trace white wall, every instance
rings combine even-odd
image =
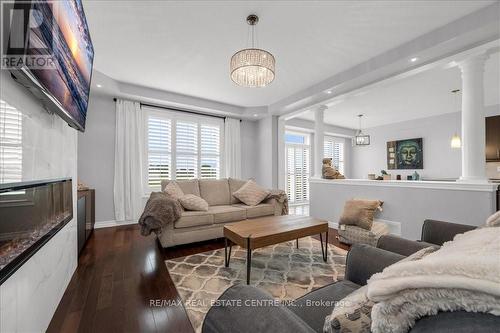
[[[278,188],[278,118],[275,116],[268,116],[257,121],[257,133],[255,141],[257,152],[256,160],[257,164],[255,170],[256,170],[255,179],[261,185],[267,188]]]
[[[242,148],[241,157],[241,171],[242,179],[256,178],[256,173],[255,171],[257,166],[258,148],[256,142],[258,123],[254,121],[243,120],[240,125],[241,125],[241,144]]]
[[[424,154],[423,158],[424,170],[416,170],[423,178],[458,178],[461,174],[461,150],[450,148],[450,139],[455,132],[460,133],[460,113],[452,113],[433,117],[420,119],[371,128],[363,130],[372,137],[370,146],[353,147],[351,151],[351,178],[366,179],[369,173],[379,174],[382,169],[386,170],[393,175],[394,180],[399,173],[405,180],[407,175],[411,175],[415,170],[387,170],[386,145],[388,141],[423,137],[423,148]]]
[[[79,133],[78,142],[78,174],[79,180],[91,188],[96,189],[96,224],[109,226],[115,224],[113,191],[114,169],[115,118],[115,104],[112,96],[104,95],[92,91],[87,118],[86,129],[84,133]],[[242,178],[256,178],[257,155],[258,151],[256,142],[257,128],[257,122],[244,120],[241,124],[242,160]]]
[[[115,104],[112,97],[100,95],[91,90],[91,98],[87,115],[86,129],[84,133],[78,133],[78,176],[80,181],[91,188],[95,189],[95,193],[96,197],[95,206],[96,221],[114,221],[114,202],[113,193],[114,171],[115,118]]]
[[[490,184],[478,185],[463,184],[452,182],[428,182],[349,180],[310,180],[310,212],[311,216],[329,221],[334,223],[338,223],[346,201],[355,198],[379,200],[384,202],[383,211],[376,214],[376,218],[385,220],[390,227],[401,232],[401,236],[408,239],[420,239],[421,229],[425,219],[432,219],[479,226],[484,224],[487,218],[496,211],[496,187]]]
[[[41,106],[40,102],[36,99],[24,88],[18,85],[11,77],[9,72],[2,70],[0,74],[1,78],[1,98],[11,105],[15,107],[23,113],[23,180],[36,180],[69,177],[73,177],[73,219],[51,239],[32,257],[18,270],[0,286],[0,332],[41,332],[46,330],[77,265],[76,202],[77,156],[77,131],[69,127],[62,119],[55,115],[49,115]]]

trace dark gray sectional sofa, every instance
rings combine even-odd
[[[446,241],[451,240],[456,234],[471,230],[476,227],[438,221],[428,220],[424,223],[421,241],[410,241],[396,236],[384,236],[379,240],[377,248],[366,245],[354,245],[348,253],[345,279],[320,288],[311,292],[296,300],[292,306],[271,306],[268,302],[274,301],[271,296],[255,287],[244,285],[235,285],[224,292],[219,299],[219,304],[228,304],[223,306],[215,306],[210,309],[204,321],[202,333],[245,333],[268,332],[274,333],[283,332],[322,332],[325,317],[330,314],[335,303],[366,283],[373,274],[381,271],[386,267],[421,249],[433,244],[441,245]],[[436,315],[421,318],[411,330],[412,333],[429,332],[468,332],[499,332],[500,324],[500,317],[487,314],[460,312],[441,312]],[[260,302],[259,306],[255,306],[255,302]],[[316,306],[301,306],[307,304]],[[253,302],[252,306],[246,306]]]

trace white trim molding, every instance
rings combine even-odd
[[[133,220],[125,221],[121,221],[119,222],[115,220],[111,220],[107,221],[101,221],[95,222],[94,229],[98,229],[112,227],[116,227],[123,226],[127,225],[138,224],[138,222]]]
[[[309,178],[310,183],[319,183],[333,185],[362,186],[394,187],[413,188],[433,189],[440,190],[476,191],[487,192],[496,192],[500,184],[490,183],[466,183],[450,181],[419,181],[397,180],[387,180],[383,181],[362,179],[345,179],[331,180],[316,178]]]

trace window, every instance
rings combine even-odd
[[[196,178],[217,179],[223,174],[222,165],[222,156],[223,120],[210,117],[186,115],[180,112],[166,111],[149,108],[147,120],[147,153],[148,171],[147,184],[150,189],[159,189],[162,180],[170,179],[183,180]]]
[[[338,138],[325,136],[324,141],[324,158],[331,158],[333,166],[342,174],[344,174],[344,138]]]
[[[22,113],[18,110],[2,100],[0,100],[0,183],[18,182],[22,180],[22,159],[23,155],[22,140]]]
[[[291,132],[286,132],[285,136],[286,156],[286,188],[290,204],[307,203],[309,199],[309,181],[308,181],[310,174],[310,139],[308,134]]]

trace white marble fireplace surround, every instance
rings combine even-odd
[[[73,177],[73,212],[74,218],[19,269],[0,286],[0,332],[42,332],[46,330],[77,265],[76,201],[77,169],[77,131],[69,127],[62,119],[55,115],[49,115],[29,92],[11,79],[9,71],[1,70],[0,75],[0,98],[22,112],[22,165],[23,181]]]
[[[378,218],[387,221],[391,224],[400,224],[402,237],[415,240],[420,238],[422,225],[425,219],[433,219],[479,226],[484,224],[487,218],[496,211],[496,191],[499,184],[487,183],[470,183],[435,181],[399,181],[395,180],[381,181],[361,179],[329,180],[311,178],[310,183],[310,215],[318,218],[325,219],[333,223],[337,223],[342,213],[345,201],[353,198],[362,199],[384,200],[383,211],[378,214]]]

